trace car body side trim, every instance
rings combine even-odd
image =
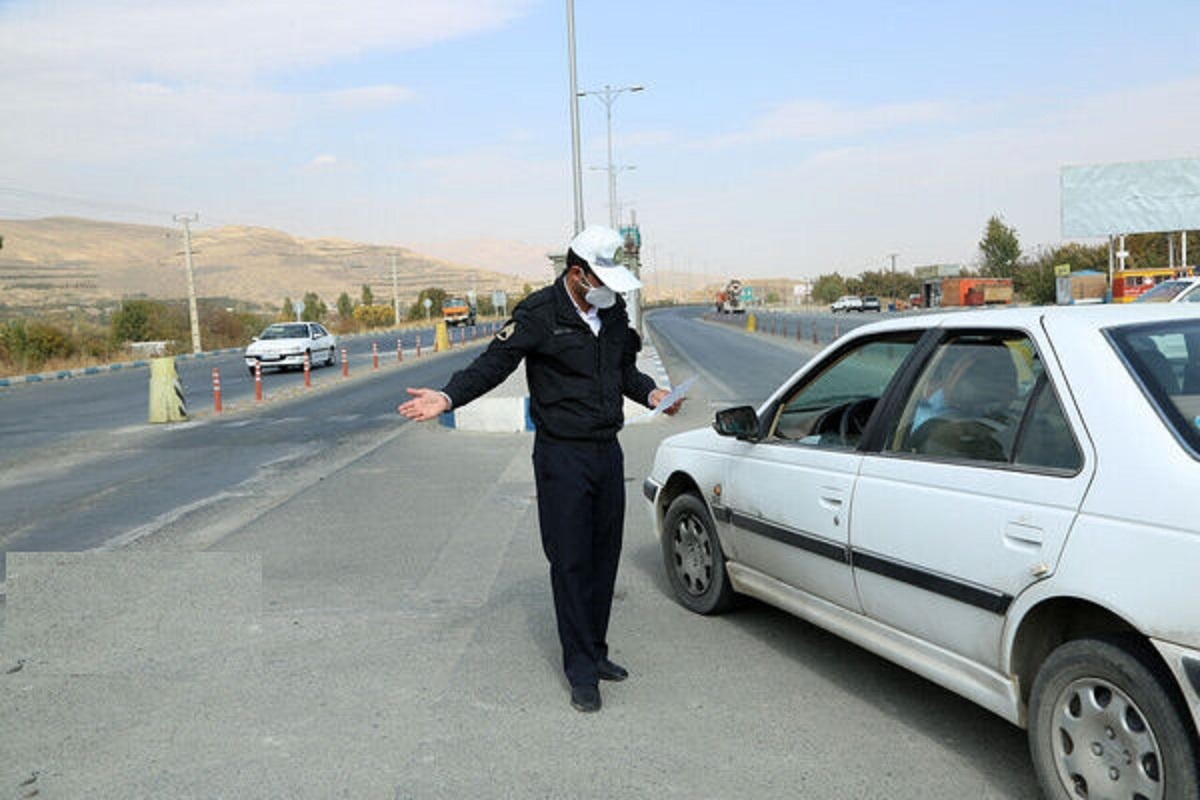
[[[734,591],[752,596],[806,620],[922,676],[976,703],[1018,726],[1025,727],[1025,707],[1021,702],[1016,680],[962,656],[919,639],[873,619],[797,589],[742,564],[730,561],[726,565]]]
[[[854,567],[905,583],[999,615],[1004,615],[1013,600],[1012,596],[989,588],[965,582],[870,553],[854,550],[852,556]]]
[[[806,533],[782,527],[769,521],[723,507],[719,514],[714,507],[714,514],[721,522],[730,522],[738,528],[823,557],[917,587],[984,610],[1003,616],[1013,601],[1013,596],[990,588],[970,583],[868,552],[846,546]]]
[[[736,511],[730,511],[731,522],[734,526],[779,542],[849,565],[850,561],[850,553],[847,547],[813,535],[782,527],[762,519],[748,516]]]

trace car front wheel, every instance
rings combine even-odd
[[[1040,669],[1032,687],[1029,720],[1029,739],[1032,758],[1045,796],[1053,800],[1118,797],[1133,800],[1197,800],[1200,796],[1200,776],[1191,736],[1177,705],[1140,645],[1097,639],[1080,639],[1063,644],[1054,650]]]
[[[706,615],[721,613],[733,605],[734,595],[725,567],[725,561],[711,516],[702,500],[694,494],[683,494],[671,502],[666,515],[662,543],[665,567],[673,590],[680,603],[693,612]]]

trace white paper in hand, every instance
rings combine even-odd
[[[662,413],[672,405],[686,396],[689,389],[693,383],[697,380],[698,376],[692,376],[672,388],[670,392],[651,410],[632,420],[630,424],[645,422]]]

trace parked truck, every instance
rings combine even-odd
[[[453,297],[444,300],[442,306],[443,318],[447,324],[452,326],[471,325],[476,325],[476,305],[472,297]]]
[[[725,288],[716,294],[716,309],[718,313],[745,313],[745,308],[742,303],[742,286],[739,279],[731,279]]]

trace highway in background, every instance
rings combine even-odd
[[[21,463],[29,452],[87,433],[144,425],[147,417],[149,369],[143,366],[55,380],[0,387],[0,467]],[[212,369],[219,369],[224,407],[234,407],[255,401],[255,384],[239,350],[176,359],[176,366],[190,413],[203,415],[213,410]],[[352,378],[373,369],[373,344],[378,345],[380,365],[385,369],[397,364],[397,341],[403,342],[405,360],[415,360],[419,346],[422,356],[432,354],[435,338],[432,327],[338,338],[340,348],[345,348]],[[304,388],[303,370],[263,370],[263,392],[267,399]],[[328,387],[343,380],[339,352],[338,363],[331,367],[314,365],[309,376],[314,387]],[[450,335],[454,346],[486,336],[500,323],[490,323],[471,328],[451,328]]]
[[[254,404],[252,383],[239,353],[177,362],[190,405],[198,417],[187,423],[147,425],[148,370],[131,370],[0,390],[0,435],[5,443],[0,460],[0,554],[12,550],[45,551],[90,549],[117,539],[145,536],[233,510],[231,520],[271,506],[374,447],[404,424],[394,410],[406,386],[440,386],[478,352],[479,341],[430,357],[431,332],[427,331],[421,359],[415,359],[415,339],[406,339],[405,363],[396,365],[395,350],[381,352],[382,369],[373,371],[369,337],[351,341],[350,380],[343,379],[339,367],[313,370],[314,389],[305,391],[301,372],[268,373],[264,381],[268,403]],[[785,337],[743,332],[740,314],[731,325],[702,321],[703,308],[680,308],[657,311],[647,317],[654,338],[712,386],[707,392],[716,406],[761,402],[808,357]],[[212,413],[209,380],[213,366],[220,368],[227,413]]]

